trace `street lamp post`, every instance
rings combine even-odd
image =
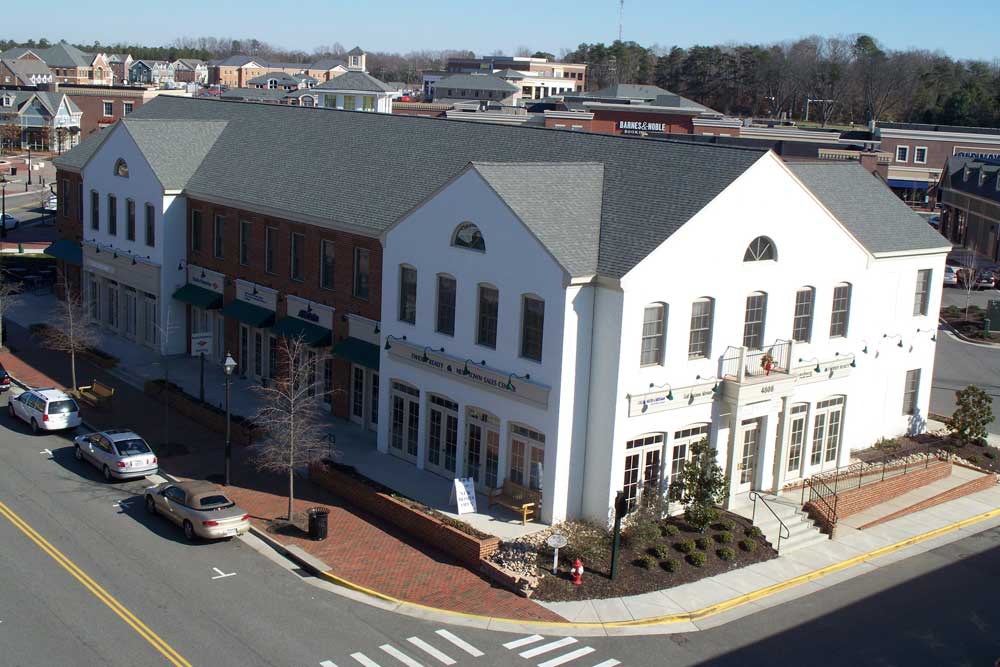
[[[224,451],[225,461],[224,482],[227,487],[230,483],[231,440],[230,437],[230,423],[231,419],[230,404],[230,395],[231,377],[237,363],[228,352],[223,364],[226,378],[226,422],[225,453]]]
[[[32,185],[31,162],[31,150],[29,146],[28,150],[27,167],[28,176],[26,185]]]
[[[9,182],[4,175],[0,175],[0,190],[2,190],[2,195],[0,195],[0,201],[3,201],[0,205],[0,225],[0,238],[6,238],[6,188]]]

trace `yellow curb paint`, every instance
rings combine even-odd
[[[0,501],[0,515],[9,521],[72,576],[91,593],[109,608],[137,633],[166,658],[166,660],[176,667],[191,667],[190,663],[180,655],[133,614],[50,543],[8,507]]]
[[[402,600],[359,585],[335,575],[331,571],[321,572],[322,577],[337,585],[399,606],[429,611],[455,617],[516,624],[522,626],[573,628],[601,628],[608,629],[630,627],[647,627],[700,620],[795,587],[808,582],[899,550],[988,519],[1000,516],[1000,509],[995,509],[968,518],[859,555],[757,590],[694,611],[630,621],[598,622],[565,622],[528,620],[493,617],[438,608]]]

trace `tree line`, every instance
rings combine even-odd
[[[938,51],[887,49],[870,35],[828,37],[814,36],[777,43],[680,47],[644,46],[632,41],[580,45],[574,50],[563,49],[560,60],[588,64],[588,90],[597,90],[614,83],[634,83],[660,86],[724,113],[733,115],[815,121],[820,123],[863,124],[871,120],[999,127],[1000,123],[1000,61],[956,60]],[[323,58],[342,57],[347,50],[338,42],[306,50],[284,49],[254,38],[183,37],[164,47],[127,44],[77,44],[81,50],[130,53],[136,58],[168,60],[195,58],[206,60],[240,54],[281,62],[308,63]],[[427,50],[402,53],[368,52],[368,70],[382,81],[420,82],[422,71],[443,69],[448,57],[473,57],[473,52],[465,50]],[[19,44],[0,39],[0,50],[16,46],[51,46],[45,38]],[[554,56],[519,46],[514,55]]]

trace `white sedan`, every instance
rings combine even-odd
[[[17,228],[19,224],[19,220],[11,214],[3,214],[3,227],[8,230],[12,230]]]

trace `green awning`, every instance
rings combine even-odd
[[[52,243],[45,249],[44,254],[54,258],[59,259],[71,264],[78,266],[82,266],[82,248],[80,244],[69,239],[59,239]]]
[[[321,347],[330,344],[331,334],[330,330],[315,324],[293,317],[284,317],[270,329],[273,334],[290,338],[301,338],[305,344],[314,347]]]
[[[380,349],[377,345],[352,337],[348,337],[338,343],[333,347],[332,354],[335,356],[341,357],[373,370],[379,370]]]
[[[274,320],[274,312],[265,308],[239,300],[233,300],[222,308],[220,312],[224,317],[235,319],[243,323],[253,327],[260,328],[270,326]]]
[[[186,284],[174,292],[173,298],[201,309],[208,310],[215,310],[221,307],[223,298],[221,294],[194,284]]]

